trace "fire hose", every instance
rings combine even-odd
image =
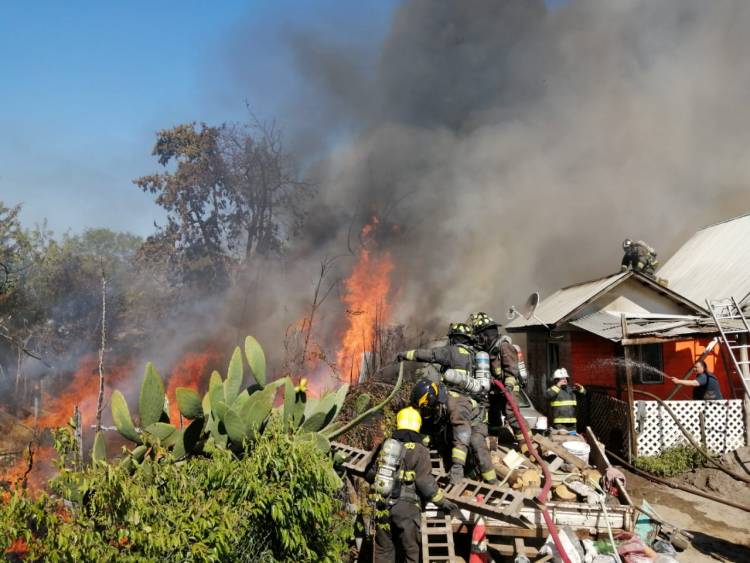
[[[699,489],[672,482],[658,477],[635,467],[610,450],[607,450],[607,454],[613,458],[619,463],[630,471],[651,481],[700,496],[716,502],[742,510],[746,512],[750,512],[750,505],[746,505],[721,497],[707,493]]]
[[[546,505],[548,495],[552,485],[552,477],[549,469],[546,463],[541,457],[531,439],[525,419],[521,414],[513,396],[499,380],[493,379],[493,383],[502,391],[515,416],[528,449],[542,469],[544,477],[544,485],[542,489],[536,497],[540,505],[545,522],[555,545],[564,563],[571,563],[571,562],[563,546],[556,527]]]

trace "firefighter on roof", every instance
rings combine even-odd
[[[653,277],[655,275],[655,271],[659,264],[656,251],[643,241],[634,242],[630,239],[625,239],[623,242],[624,255],[621,263],[621,270],[625,271],[629,269],[636,270]]]

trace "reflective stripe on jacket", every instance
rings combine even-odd
[[[576,394],[586,392],[575,390],[572,386],[568,385],[562,388],[557,385],[554,385],[545,392],[545,396],[550,402],[552,421],[553,424],[573,424],[577,423],[576,414],[577,403]]]

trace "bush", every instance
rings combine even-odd
[[[635,459],[635,466],[640,469],[649,473],[660,476],[671,476],[678,475],[702,466],[703,458],[699,452],[689,445],[678,445],[665,449],[662,453],[657,456],[640,456]]]
[[[214,448],[197,457],[178,462],[166,451],[158,451],[155,462],[148,457],[134,468],[128,464],[113,465],[99,463],[80,472],[63,470],[53,484],[54,491],[69,499],[78,499],[74,504],[44,495],[34,500],[19,492],[10,493],[0,504],[0,549],[8,558],[21,557],[34,561],[110,561],[119,560],[238,561],[340,561],[352,534],[351,525],[336,494],[341,484],[330,462],[313,441],[284,431],[279,420],[272,420],[266,431],[240,460],[227,449]]]

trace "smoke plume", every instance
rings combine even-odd
[[[562,286],[617,271],[622,238],[643,238],[656,247],[664,261],[697,227],[747,211],[750,198],[747,191],[750,114],[745,110],[750,83],[749,46],[750,5],[741,1],[573,1],[551,10],[540,0],[410,0],[398,7],[386,37],[368,49],[348,49],[345,41],[298,28],[286,34],[305,88],[305,100],[291,97],[291,106],[318,107],[307,131],[302,123],[292,126],[331,150],[314,166],[321,192],[310,214],[307,234],[293,252],[292,262],[344,252],[352,234],[376,212],[384,223],[399,227],[381,232],[380,242],[395,257],[396,321],[424,325],[464,318],[468,311],[482,309],[498,315],[536,288],[546,294]]]

